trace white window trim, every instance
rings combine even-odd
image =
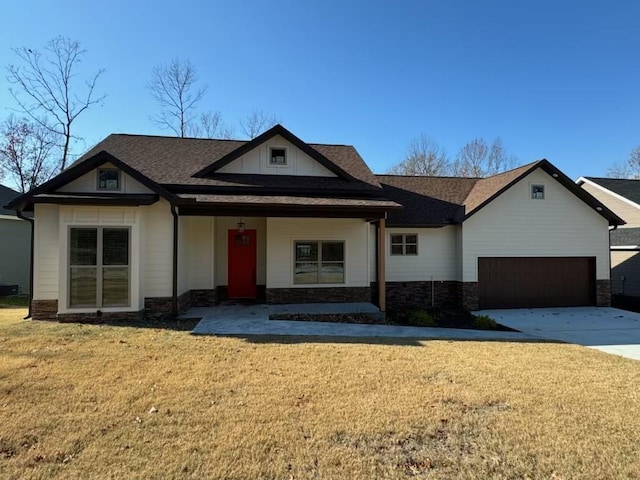
[[[389,248],[389,256],[395,256],[400,257],[405,256],[414,257],[419,255],[419,235],[416,233],[399,233],[389,232],[389,238],[388,242]],[[416,245],[416,253],[406,253],[406,245]],[[393,253],[392,249],[393,245],[402,245],[402,253]],[[402,236],[402,244],[392,242],[392,236]],[[415,235],[416,239],[416,243],[407,243],[406,238],[407,236],[411,236]]]
[[[271,145],[268,147],[267,160],[267,166],[271,168],[290,168],[289,155],[288,148],[284,146]],[[275,164],[271,163],[272,151],[277,149],[278,150],[284,150],[285,154],[285,164]]]
[[[322,287],[341,286],[347,286],[347,244],[346,240],[340,239],[293,239],[292,241],[291,250],[293,253],[291,273],[292,274],[291,283],[292,287],[297,288]],[[296,283],[295,279],[296,257],[296,243],[312,243],[314,242],[318,243],[318,258],[317,262],[319,267],[322,261],[321,256],[321,243],[343,243],[343,282],[335,283]]]
[[[133,302],[132,295],[132,230],[131,226],[125,225],[69,225],[67,228],[67,248],[66,271],[66,288],[67,292],[66,305],[69,311],[78,312],[92,312],[98,309],[108,311],[129,311]],[[128,253],[128,262],[127,264],[129,281],[128,302],[126,305],[109,306],[104,307],[102,303],[102,291],[103,281],[101,273],[103,272],[104,265],[102,263],[103,243],[103,236],[101,233],[106,229],[124,229],[128,230],[128,240],[129,244]],[[71,279],[70,270],[74,266],[70,265],[71,257],[71,236],[70,234],[72,229],[95,229],[97,232],[96,257],[96,275],[96,306],[85,305],[77,306],[71,306],[71,290],[70,285]],[[92,266],[79,266],[89,268]]]
[[[96,170],[96,190],[102,192],[121,192],[123,185],[123,175],[121,170],[117,168],[113,167],[106,167],[102,168],[98,167]],[[118,188],[114,189],[100,187],[100,171],[116,171],[118,174]]]

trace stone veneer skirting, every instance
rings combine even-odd
[[[596,280],[596,305],[600,307],[607,307],[611,306],[611,284],[610,280]]]
[[[461,308],[461,301],[462,283],[457,281],[409,281],[407,282],[386,282],[386,304],[388,310],[396,310],[416,308],[429,308],[433,307],[446,308]]]
[[[466,310],[471,311],[475,311],[479,309],[479,297],[478,282],[462,282],[462,307]]]
[[[330,303],[353,302],[371,302],[371,287],[327,287],[325,288],[266,288],[266,299],[267,303],[280,304],[295,303]]]

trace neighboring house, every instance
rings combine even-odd
[[[67,318],[98,315],[136,318],[142,315],[170,315],[194,305],[208,305],[225,298],[255,298],[272,303],[376,301],[382,310],[420,305],[462,305],[466,308],[557,305],[608,305],[609,299],[608,227],[624,222],[580,188],[545,159],[487,179],[375,176],[352,146],[307,144],[279,124],[251,141],[193,139],[115,134],[99,143],[62,174],[9,204],[12,209],[35,211],[35,244],[33,318]]]
[[[610,232],[611,264],[611,290],[613,295],[622,297],[621,300],[640,303],[640,180],[587,177],[580,177],[576,183],[625,220],[627,224]]]
[[[29,285],[31,230],[29,222],[18,218],[15,211],[2,207],[21,194],[7,187],[0,185],[0,295],[15,294],[29,294]]]

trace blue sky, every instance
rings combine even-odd
[[[51,38],[60,34],[79,41],[88,51],[82,67],[87,74],[101,67],[106,70],[97,90],[108,95],[102,107],[96,107],[78,120],[76,133],[84,137],[87,148],[112,132],[166,134],[148,119],[158,110],[146,88],[152,67],[178,56],[191,59],[208,91],[200,109],[220,111],[227,122],[234,124],[256,108],[277,115],[294,134],[309,142],[353,144],[375,172],[382,172],[402,159],[411,140],[424,132],[446,148],[452,158],[463,144],[476,137],[501,137],[506,148],[523,163],[546,157],[574,178],[583,175],[604,175],[611,163],[625,161],[631,149],[640,143],[640,1],[523,0],[319,1],[108,1],[4,0],[0,47],[0,62],[4,65],[14,60],[10,47],[25,46],[39,49]],[[4,73],[0,78],[0,117],[13,105]]]

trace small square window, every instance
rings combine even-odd
[[[535,185],[531,185],[531,198],[534,199],[544,199],[544,193],[545,195],[544,189],[544,185],[540,185],[539,184]]]
[[[275,166],[286,166],[287,164],[286,153],[286,149],[282,148],[271,148],[270,153],[269,164]]]
[[[120,174],[119,170],[111,169],[102,169],[98,171],[98,190],[120,190]]]
[[[418,255],[418,238],[416,234],[392,234],[391,237],[391,242],[390,251],[391,255]]]

